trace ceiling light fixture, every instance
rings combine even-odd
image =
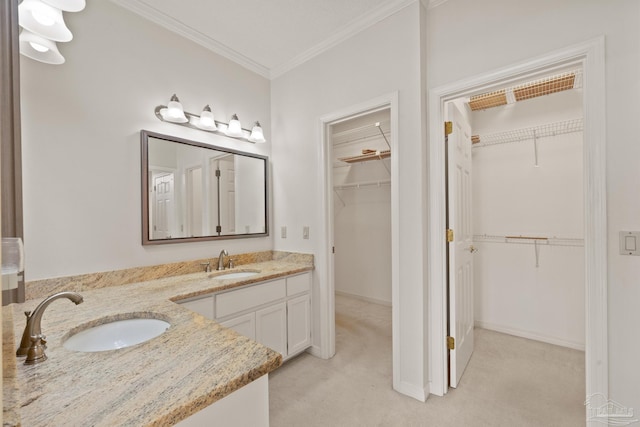
[[[246,140],[253,143],[262,143],[266,142],[262,128],[257,120],[251,131],[242,128],[239,120],[237,114],[233,114],[229,124],[215,120],[209,104],[205,106],[200,115],[195,114],[185,111],[177,96],[174,94],[167,106],[161,105],[156,106],[155,111],[155,115],[159,120],[218,134],[240,139]]]

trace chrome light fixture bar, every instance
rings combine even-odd
[[[205,106],[200,115],[188,112],[184,110],[177,96],[174,94],[171,98],[167,106],[163,105],[156,106],[154,112],[156,116],[159,120],[216,134],[247,141],[253,143],[262,143],[266,142],[260,123],[257,120],[252,130],[242,128],[239,120],[237,114],[233,114],[229,123],[222,122],[215,119],[213,114],[209,105]]]

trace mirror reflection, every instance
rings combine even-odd
[[[143,183],[143,244],[173,243],[177,242],[263,236],[267,235],[266,167],[267,157],[246,153],[141,130]]]

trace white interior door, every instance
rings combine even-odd
[[[450,386],[456,388],[470,359],[474,345],[473,280],[473,241],[471,207],[471,179],[472,175],[471,134],[470,125],[454,103],[448,103],[448,119],[453,122],[452,132],[448,137],[448,228],[453,230],[453,241],[448,242],[449,264],[449,336],[454,340],[454,345],[449,354],[450,378]]]
[[[160,239],[171,238],[173,223],[174,197],[174,174],[167,174],[155,175],[153,178],[153,185],[154,197],[153,212],[151,224],[151,235],[153,239]]]

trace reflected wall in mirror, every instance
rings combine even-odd
[[[238,151],[142,130],[141,134],[142,182],[142,245],[263,236],[268,236],[267,187],[267,157]]]

